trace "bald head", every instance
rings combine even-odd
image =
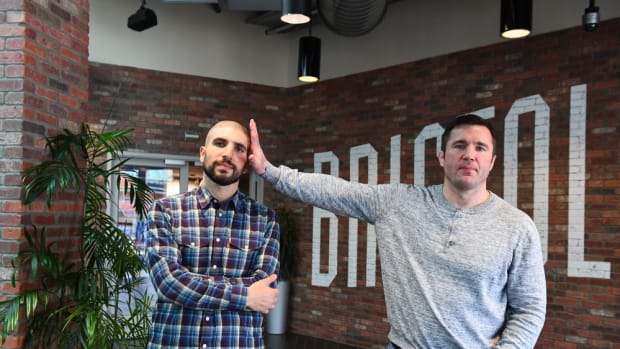
[[[235,121],[229,120],[224,120],[218,122],[211,127],[206,136],[205,141],[205,146],[217,135],[222,134],[220,133],[228,134],[232,131],[240,131],[247,137],[245,145],[249,147],[250,135],[248,128],[241,124]]]

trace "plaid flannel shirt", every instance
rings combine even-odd
[[[264,348],[262,333],[263,314],[246,308],[248,287],[256,281],[278,272],[279,242],[279,228],[274,211],[239,192],[221,206],[205,188],[200,187],[191,191],[155,201],[149,215],[149,228],[147,236],[146,261],[150,276],[158,296],[147,348]]]

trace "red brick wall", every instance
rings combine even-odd
[[[247,124],[250,117],[274,119],[286,109],[285,90],[266,86],[139,69],[91,63],[90,122],[101,127],[133,128],[133,150],[157,153],[188,155],[198,157],[198,148],[204,141],[204,132],[215,122],[222,119],[231,119]],[[201,135],[199,140],[185,140],[185,131]]]
[[[514,102],[522,98],[538,95],[549,107],[549,167],[548,261],[546,265],[549,295],[548,318],[537,348],[620,348],[620,307],[620,158],[619,154],[620,110],[620,20],[604,21],[598,31],[588,34],[577,28],[503,43],[308,85],[286,89],[96,64],[91,64],[91,104],[100,114],[95,122],[107,115],[116,86],[122,81],[121,93],[109,118],[115,125],[138,127],[135,148],[151,152],[196,154],[198,143],[184,143],[182,131],[186,129],[201,131],[216,119],[228,118],[244,121],[250,114],[257,117],[267,153],[274,163],[284,163],[305,171],[314,171],[314,153],[332,151],[340,160],[340,177],[349,178],[349,152],[351,147],[369,143],[378,151],[378,182],[388,183],[390,172],[390,136],[401,135],[401,182],[414,181],[414,141],[424,127],[434,122],[443,123],[456,115],[494,106],[494,122],[499,131],[499,157],[490,182],[491,190],[504,195],[503,173],[504,121]],[[311,286],[312,207],[288,201],[298,213],[300,244],[302,251],[301,276],[295,281],[290,328],[292,332],[330,339],[366,348],[384,348],[388,328],[379,271],[376,287],[365,287],[365,241],[360,236],[357,287],[347,287],[347,219],[339,218],[338,275],[329,287]],[[610,278],[569,277],[567,273],[569,219],[569,163],[571,88],[585,84],[587,91],[585,214],[585,261],[611,262]],[[533,113],[526,113],[520,118],[518,144],[518,206],[530,214],[534,213],[534,156],[536,149]],[[441,180],[441,173],[434,157],[434,141],[426,145],[426,182],[435,184]],[[326,272],[327,246],[322,244],[321,270]],[[360,163],[360,181],[367,180],[366,163]],[[281,199],[266,187],[267,203]]]
[[[23,240],[23,226],[34,224],[46,224],[50,240],[57,240],[60,247],[68,251],[76,245],[68,233],[78,218],[79,207],[70,198],[58,198],[49,210],[40,202],[27,207],[21,205],[21,184],[20,171],[40,161],[44,155],[44,137],[55,134],[62,128],[76,129],[80,122],[85,120],[85,109],[88,99],[88,36],[89,4],[87,0],[51,1],[47,2],[9,0],[0,2],[0,158],[0,265],[0,279],[8,280],[12,271],[11,261]],[[0,283],[0,294],[10,294],[16,291],[7,280]],[[22,337],[9,337],[4,347],[9,348],[21,346]],[[23,287],[18,283],[17,288]]]

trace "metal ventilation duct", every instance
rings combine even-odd
[[[346,36],[360,36],[369,32],[373,29],[380,23],[384,16],[387,8],[388,0],[317,0],[317,8],[323,22],[329,29],[338,34]]]

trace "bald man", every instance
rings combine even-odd
[[[262,333],[263,316],[276,306],[278,291],[274,288],[278,271],[279,243],[279,226],[275,218],[275,212],[239,191],[239,179],[246,170],[250,144],[249,130],[235,121],[219,121],[208,131],[204,145],[200,147],[200,157],[204,170],[204,175],[200,186],[192,191],[157,200],[149,214],[149,228],[147,236],[146,261],[152,283],[157,291],[157,305],[153,315],[147,348],[264,348]]]

